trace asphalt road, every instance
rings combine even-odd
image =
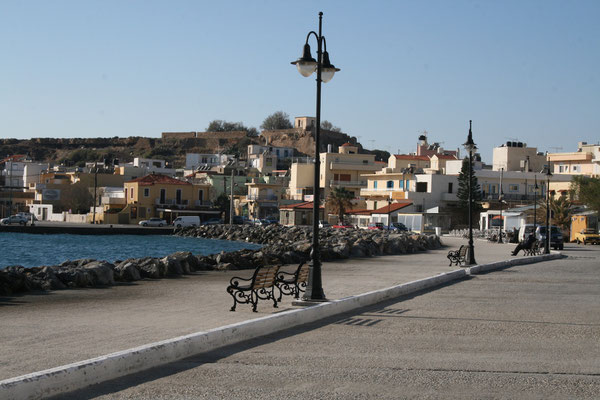
[[[90,388],[64,397],[71,399],[386,399],[413,398],[436,399],[599,399],[600,392],[600,247],[568,245],[565,252],[568,258],[496,271],[425,292],[237,345]]]

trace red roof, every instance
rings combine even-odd
[[[342,147],[348,146],[352,146],[356,147],[356,146],[348,142],[347,142],[343,144],[342,143]]]
[[[458,158],[454,155],[442,154],[435,154],[435,157],[436,155],[438,159],[455,160]]]
[[[280,209],[313,209],[314,206],[312,201],[308,201],[310,202],[305,202],[293,204],[285,205],[280,206]],[[321,206],[318,208],[322,209],[325,207]]]
[[[17,162],[25,160],[27,157],[26,155],[16,154],[17,155],[13,155],[9,156],[2,160],[0,162],[8,162],[12,161],[13,162]]]
[[[346,214],[351,215],[370,215],[372,210],[364,209],[356,209],[352,210],[348,210],[347,209]]]
[[[428,161],[431,159],[427,156],[411,155],[407,155],[402,154],[398,155],[394,155],[396,159],[409,160],[417,160]]]
[[[393,212],[409,206],[413,204],[412,202],[408,201],[407,202],[403,202],[391,203],[391,205],[387,205],[381,208],[372,211],[371,214],[385,214]]]
[[[163,184],[186,185],[191,185],[191,183],[179,180],[165,175],[159,174],[151,174],[143,177],[137,178],[127,182],[130,183],[136,182],[140,185],[149,185],[147,186],[158,184]]]

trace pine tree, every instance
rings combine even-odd
[[[458,205],[464,218],[464,223],[467,223],[468,219],[469,193],[469,158],[464,158],[461,171],[458,177],[458,188],[457,193],[458,201]],[[481,201],[481,189],[476,176],[473,172],[471,181],[472,205],[472,220],[477,222],[477,217],[482,210]]]

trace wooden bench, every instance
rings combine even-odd
[[[450,261],[449,267],[450,266],[454,265],[453,264],[457,265],[461,265],[461,264],[466,262],[466,255],[468,250],[468,246],[462,244],[458,250],[453,250],[449,251],[447,257]]]
[[[309,266],[304,260],[296,269],[293,273],[289,272],[281,271],[277,274],[276,284],[280,292],[278,300],[280,302],[283,295],[293,295],[297,300],[299,297],[299,293],[305,291],[308,279],[309,271]]]
[[[244,304],[251,303],[253,312],[257,312],[257,304],[259,299],[266,300],[273,299],[273,308],[277,308],[277,300],[275,296],[274,290],[276,286],[276,280],[280,265],[275,266],[267,266],[257,267],[251,278],[247,278],[235,277],[231,278],[230,283],[226,290],[233,297],[234,301],[231,311],[235,311],[237,303]]]

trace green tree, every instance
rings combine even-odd
[[[564,237],[569,237],[570,228],[572,211],[572,201],[565,196],[556,197],[552,196],[549,200],[549,204],[551,213],[552,224],[560,227],[564,233]],[[546,209],[546,201],[541,199],[539,206],[544,221],[545,221]]]
[[[596,212],[600,213],[600,178],[595,178],[584,176],[575,176],[571,183],[571,189],[572,197]]]
[[[77,182],[69,186],[61,191],[61,207],[63,211],[71,210],[72,213],[80,214],[89,212],[90,208],[93,204],[93,197],[92,192],[93,188],[91,188],[86,184],[82,182]]]
[[[278,111],[265,118],[265,119],[261,125],[260,128],[264,130],[274,130],[289,129],[293,128],[293,125],[288,114],[282,111]]]
[[[468,219],[469,193],[469,158],[464,158],[461,171],[458,177],[458,190],[457,188],[458,205],[462,213],[461,213],[464,218],[464,222],[467,223]],[[472,213],[472,220],[477,221],[477,217],[482,210],[481,201],[481,189],[474,172],[473,171],[471,182],[471,197],[473,202]]]
[[[230,202],[230,200],[228,194],[222,193],[215,199],[214,205],[221,213],[222,216],[225,222],[229,220]]]
[[[334,187],[326,199],[326,206],[334,213],[338,215],[338,219],[340,223],[343,223],[343,218],[346,212],[346,210],[352,207],[351,201],[353,197],[352,193],[343,188]]]
[[[325,120],[321,122],[321,129],[330,131],[335,132],[342,132],[341,128],[333,125],[332,123],[326,120]]]
[[[242,131],[246,132],[247,136],[251,136],[253,137],[258,136],[258,130],[253,127],[247,127],[241,122],[231,122],[220,120],[212,120],[209,124],[206,130],[208,132],[221,132]]]

